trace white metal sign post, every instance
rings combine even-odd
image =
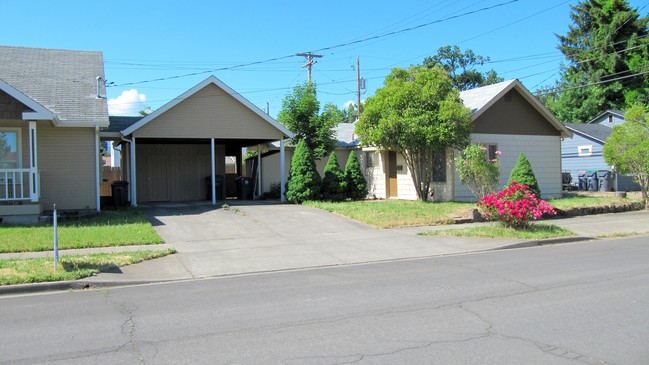
[[[58,263],[59,258],[58,249],[58,234],[57,219],[57,215],[56,204],[54,204],[53,207],[53,227],[54,243],[53,241],[54,249],[54,269],[56,272]]]

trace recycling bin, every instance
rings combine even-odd
[[[604,170],[599,170],[597,173],[599,189],[599,191],[603,192],[607,192],[612,190],[612,175],[610,171]]]
[[[595,170],[588,170],[586,173],[587,181],[588,191],[593,192],[595,192],[599,190],[599,186],[598,182],[597,171]]]
[[[119,207],[124,206],[128,204],[128,185],[129,185],[128,181],[113,181],[111,184],[111,193],[114,207]]]

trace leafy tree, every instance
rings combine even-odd
[[[510,177],[507,184],[508,186],[515,182],[521,185],[527,185],[529,191],[533,193],[539,198],[541,198],[541,192],[539,187],[531,165],[525,155],[521,152],[515,166],[510,173]]]
[[[278,121],[283,124],[295,134],[293,142],[296,143],[303,139],[313,152],[315,158],[320,158],[326,156],[328,152],[332,150],[335,145],[335,139],[331,130],[336,124],[335,119],[330,118],[328,114],[324,117],[319,115],[319,111],[320,105],[316,95],[316,87],[312,82],[308,82],[303,85],[299,85],[294,88],[293,93],[285,97],[282,108],[278,116]]]
[[[649,113],[643,106],[637,105],[629,109],[625,114],[625,122],[621,125],[614,127],[611,135],[607,140],[603,150],[603,154],[607,164],[614,166],[616,172],[624,174],[631,174],[641,187],[642,196],[645,201],[645,208],[649,210]]]
[[[458,46],[452,46],[447,45],[438,49],[436,54],[424,59],[423,65],[427,67],[440,66],[449,74],[454,85],[460,90],[465,90],[497,83],[503,81],[503,78],[499,77],[495,70],[490,70],[484,73],[478,71],[473,68],[480,66],[489,61],[489,57],[485,57],[475,54],[471,49],[467,49],[464,53]]]
[[[403,156],[410,171],[419,200],[427,201],[435,194],[431,185],[434,162],[437,154],[445,153],[448,148],[462,148],[468,144],[471,129],[469,109],[464,107],[460,99],[458,90],[454,86],[448,74],[440,67],[436,66],[431,68],[413,66],[408,69],[394,68],[385,80],[385,86],[377,90],[375,96],[368,98],[365,104],[365,108],[356,127],[356,132],[364,144],[377,146],[381,148],[398,152]]]
[[[324,107],[322,112],[321,117],[325,119],[329,125],[334,125],[341,123],[346,123],[346,116],[344,111],[338,108],[335,104],[331,103],[327,103]]]
[[[324,170],[324,176],[322,182],[322,199],[328,201],[341,201],[345,200],[345,193],[346,189],[345,178],[343,171],[340,168],[335,152],[331,152]]]
[[[498,160],[489,160],[484,146],[477,144],[471,144],[461,151],[457,159],[457,169],[460,181],[466,185],[479,200],[486,195],[494,192],[495,188],[500,176],[500,172]],[[496,151],[498,157],[501,151]]]
[[[561,121],[574,123],[586,122],[608,109],[624,109],[628,106],[638,102],[647,103],[649,99],[649,75],[634,75],[649,69],[649,48],[648,27],[649,17],[640,18],[637,10],[631,8],[627,0],[586,0],[571,6],[572,11],[570,15],[573,22],[566,35],[557,35],[560,43],[558,47],[565,56],[567,64],[562,67],[561,77],[555,86],[557,93],[546,96],[542,99]],[[553,92],[551,88],[544,88],[543,93]]]
[[[297,145],[294,156],[292,157],[288,180],[285,195],[288,201],[300,204],[305,201],[310,200],[317,200],[320,198],[321,180],[315,165],[315,160],[312,152],[304,140],[300,140]]]
[[[354,200],[364,199],[367,195],[367,182],[362,172],[361,167],[355,152],[351,151],[347,160],[345,168],[345,177],[347,197]]]

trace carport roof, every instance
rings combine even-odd
[[[212,75],[174,99],[140,120],[121,131],[122,136],[129,135],[151,122],[159,116],[211,84],[214,85],[227,93],[240,103],[283,134],[285,137],[290,138],[294,137],[294,134],[284,126],[271,117],[213,75]]]

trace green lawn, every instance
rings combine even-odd
[[[54,269],[53,258],[12,259],[0,260],[0,285],[11,285],[16,284],[70,280],[75,280],[103,272],[107,272],[128,265],[137,263],[142,261],[162,257],[174,253],[173,248],[168,250],[146,251],[114,253],[104,253],[85,255],[64,256],[60,258],[56,271]]]
[[[536,239],[542,239],[562,237],[575,236],[574,232],[553,225],[541,224],[532,224],[528,230],[516,230],[498,225],[481,226],[455,229],[450,229],[422,232],[418,235],[441,236],[464,237],[499,238],[523,239],[527,240]]]
[[[151,244],[158,244],[163,242],[146,218],[138,209],[125,209],[117,211],[103,211],[98,216],[58,221],[59,249],[66,249]],[[51,222],[28,226],[14,226],[4,224],[0,225],[0,253],[17,252],[42,251],[52,250],[53,242],[53,230]]]
[[[475,208],[475,204],[454,202],[430,202],[389,200],[381,201],[362,201],[337,203],[325,202],[305,202],[304,205],[315,207],[370,225],[381,228],[389,228],[409,226],[436,225],[453,223],[453,216],[469,217],[471,209]]]
[[[562,199],[551,199],[547,201],[551,205],[556,208],[564,210],[576,207],[593,207],[617,204],[622,204],[642,201],[641,197],[637,194],[629,193],[627,198],[618,198],[611,194],[602,194],[566,193]]]

